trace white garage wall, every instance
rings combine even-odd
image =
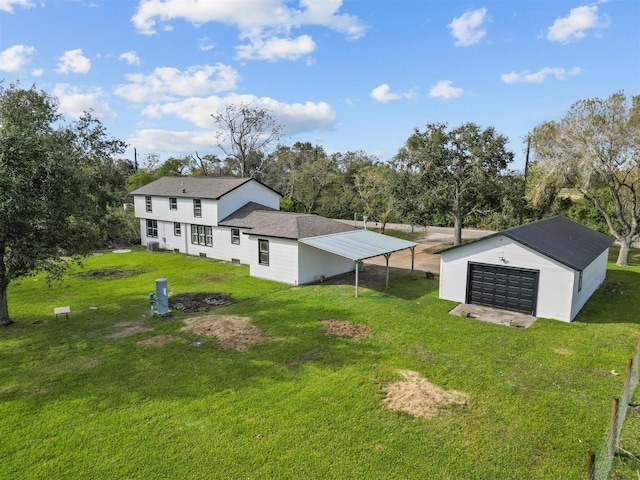
[[[323,275],[326,278],[355,270],[355,262],[347,258],[332,254],[304,244],[299,244],[298,249],[298,266],[299,270],[298,277],[299,284],[305,284],[319,281]]]
[[[576,271],[574,283],[574,299],[571,316],[572,321],[590,297],[604,281],[606,277],[606,270],[609,250],[607,249],[586,268],[583,272],[582,287],[581,291],[578,291],[579,279],[579,273]]]
[[[572,307],[571,303],[574,283],[574,271],[568,267],[552,260],[502,235],[498,235],[458,248],[441,253],[440,280],[440,298],[463,303],[466,301],[467,275],[468,262],[481,263],[518,268],[525,268],[540,271],[539,278],[536,315],[540,317],[551,318],[569,322],[571,318]]]

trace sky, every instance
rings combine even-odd
[[[212,114],[231,104],[244,104],[267,109],[283,128],[282,143],[309,142],[329,152],[363,151],[383,161],[391,160],[413,132],[435,122],[447,123],[451,129],[470,121],[483,128],[490,127],[509,138],[508,148],[516,154],[511,169],[524,169],[525,135],[542,122],[562,119],[576,100],[605,97],[622,90],[629,96],[640,94],[640,1],[523,0],[105,0],[0,0],[0,79],[5,87],[18,81],[22,88],[36,87],[57,97],[60,110],[70,122],[90,108],[112,135],[130,144],[125,156],[132,160],[134,146],[141,160],[148,153],[158,153],[161,159],[197,153],[223,155],[217,147]]]

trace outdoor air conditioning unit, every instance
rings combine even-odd
[[[207,257],[206,253],[201,253],[203,252],[199,253],[199,258],[205,258]]]
[[[147,250],[150,251],[155,251],[155,252],[159,251],[159,242],[155,241],[149,241],[147,245]]]

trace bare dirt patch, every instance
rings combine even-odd
[[[201,336],[216,337],[221,347],[225,349],[234,349],[240,352],[246,352],[250,346],[266,343],[275,339],[267,338],[259,327],[251,324],[251,318],[247,317],[241,317],[230,315],[209,315],[207,316],[191,318],[184,320],[186,326],[181,329]]]
[[[234,302],[233,298],[229,295],[222,293],[185,293],[173,296],[169,298],[169,308],[173,310],[182,311],[190,313],[206,312],[222,306],[228,305]]]
[[[418,417],[431,418],[447,412],[447,407],[454,405],[466,405],[469,401],[469,396],[463,393],[451,390],[447,391],[433,384],[416,372],[404,370],[401,373],[405,380],[389,384],[385,389],[386,396],[383,402],[388,409],[401,410]]]
[[[179,338],[174,335],[164,334],[166,335],[158,335],[141,340],[137,342],[138,344],[152,346],[160,346],[171,342]]]
[[[355,324],[335,319],[326,319],[322,321],[325,325],[325,335],[334,335],[342,337],[349,338],[356,340],[362,339],[370,337],[370,326],[365,324]]]
[[[132,336],[136,334],[150,331],[155,330],[151,327],[147,327],[142,325],[138,322],[132,321],[126,322],[120,322],[113,325],[114,328],[118,329],[116,332],[106,335],[105,338],[112,339],[119,339],[126,338]]]
[[[96,269],[77,273],[77,275],[83,278],[122,278],[135,276],[144,273],[146,271],[129,269],[113,268],[103,268],[101,269]]]

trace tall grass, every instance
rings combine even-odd
[[[447,314],[455,304],[437,299],[437,279],[411,278],[405,271],[393,270],[391,286],[361,287],[356,299],[352,283],[293,287],[248,277],[248,267],[173,254],[138,251],[120,255],[108,252],[86,259],[84,272],[109,268],[129,271],[129,276],[102,278],[71,271],[64,281],[48,287],[40,276],[9,287],[10,308],[15,324],[0,331],[1,478],[333,478],[529,478],[584,478],[586,452],[597,448],[608,425],[610,397],[620,391],[624,367],[638,340],[639,267],[620,268],[610,263],[607,288],[598,291],[572,324],[540,319],[528,329],[509,328]],[[166,318],[148,317],[148,296],[159,277],[168,278],[170,294],[190,292],[221,292],[231,294],[237,302],[214,313],[248,316],[272,341],[241,352],[222,349],[214,338],[199,337],[182,330],[184,314],[173,313]],[[384,408],[384,385],[400,379],[399,369],[414,370],[442,388],[467,393],[468,405],[452,407],[437,417],[427,419]],[[324,334],[323,320],[330,318],[370,325],[372,337],[358,341]],[[108,338],[120,322],[135,322],[154,329],[126,338]],[[137,341],[159,334],[172,334],[176,340],[160,346],[140,345]],[[53,307],[71,305],[70,319],[54,319]]]

